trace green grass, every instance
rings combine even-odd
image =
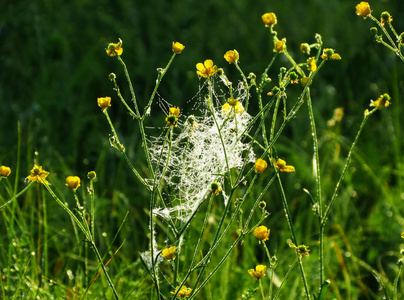
[[[0,164],[10,166],[13,174],[0,182],[0,205],[26,186],[25,178],[35,161],[51,172],[49,179],[56,194],[74,210],[75,204],[73,194],[65,185],[65,178],[70,175],[80,176],[84,182],[77,192],[89,205],[87,172],[95,169],[98,179],[95,183],[96,243],[105,263],[112,257],[107,268],[121,299],[155,299],[153,283],[139,258],[139,252],[147,251],[149,242],[149,194],[116,151],[109,144],[110,129],[96,102],[96,97],[113,96],[114,106],[109,112],[130,160],[143,176],[149,176],[136,123],[119,103],[107,74],[114,72],[125,98],[131,99],[119,63],[105,54],[105,46],[123,38],[124,58],[132,78],[140,107],[145,105],[154,87],[157,67],[164,67],[171,56],[171,42],[178,39],[187,47],[176,59],[159,88],[157,98],[145,127],[155,127],[154,133],[165,127],[164,115],[158,103],[167,101],[188,113],[199,98],[195,97],[202,85],[195,72],[195,64],[210,57],[235,83],[240,79],[236,69],[222,58],[228,49],[238,49],[242,71],[260,74],[273,56],[271,39],[260,18],[264,12],[273,11],[278,15],[278,37],[287,37],[288,50],[301,61],[308,59],[298,51],[301,42],[314,42],[314,32],[322,34],[325,47],[335,48],[343,60],[326,64],[311,86],[314,115],[316,120],[321,166],[323,201],[328,202],[345,163],[345,159],[370,101],[386,91],[393,97],[391,106],[374,114],[369,120],[359,140],[325,230],[325,279],[330,279],[326,299],[378,299],[384,295],[372,271],[377,272],[392,298],[392,284],[398,271],[397,261],[402,248],[404,177],[402,146],[403,134],[401,120],[404,70],[403,63],[385,48],[373,42],[369,29],[374,23],[356,16],[353,1],[284,1],[280,4],[266,1],[236,1],[232,3],[209,1],[156,1],[149,3],[138,1],[33,1],[6,4],[6,17],[0,21],[1,51],[0,97],[3,103],[1,113]],[[111,299],[112,294],[104,274],[94,279],[100,271],[91,249],[73,221],[40,184],[35,184],[28,192],[1,211],[0,224],[0,298],[81,299],[85,290],[89,290],[88,299]],[[312,293],[318,293],[318,226],[310,198],[303,189],[315,196],[312,156],[313,150],[307,106],[303,105],[295,119],[287,125],[276,146],[277,152],[295,166],[297,171],[282,178],[298,240],[311,248],[310,256],[302,258]],[[260,298],[258,281],[252,279],[247,270],[266,262],[266,254],[253,235],[245,236],[196,299],[239,299],[250,290],[256,300]],[[296,258],[286,241],[292,238],[285,217],[277,184],[273,184],[263,198],[271,215],[264,222],[272,230],[268,245],[270,253],[278,258],[274,282],[276,290]],[[180,257],[182,267],[190,263],[207,207],[205,202],[184,237],[185,241]],[[212,213],[201,241],[201,253],[206,254],[225,207],[221,199],[212,203]],[[297,264],[287,280],[279,299],[306,298]],[[402,3],[390,1],[381,3],[370,3],[376,15],[387,9],[393,15],[395,29],[404,30]],[[205,274],[210,273],[237,236],[238,222],[230,227],[228,238],[212,257]],[[259,177],[244,206],[250,208],[274,173],[268,172]],[[334,128],[326,125],[336,107],[344,107],[344,118]],[[157,223],[158,245],[162,248],[173,235]],[[276,84],[280,67],[288,63],[281,57],[271,70],[272,86]],[[301,91],[301,87],[290,86],[287,99],[293,103]],[[403,279],[401,275],[398,281],[398,298],[404,294]],[[162,262],[162,272],[171,276],[169,262]],[[160,286],[167,296],[172,288],[165,282]],[[251,102],[251,112],[258,113],[258,104]],[[187,281],[194,282],[197,276],[193,273]],[[256,212],[253,224],[260,219]]]

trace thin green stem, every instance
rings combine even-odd
[[[121,101],[129,112],[130,115],[137,119],[140,117],[129,107],[129,106],[123,97],[120,91],[120,89],[118,85],[117,84],[115,76],[111,77],[111,75],[110,74],[110,78],[114,85],[114,89],[117,93],[117,94]]]
[[[331,209],[335,201],[342,181],[348,168],[353,152],[358,140],[365,125],[370,116],[378,109],[374,107],[374,109],[366,114],[362,122],[354,140],[348,153],[346,161],[343,169],[339,179],[336,185],[332,196],[330,201],[327,205],[325,209],[324,214],[321,220],[321,228],[325,229],[324,228],[329,215]]]
[[[246,77],[244,73],[240,67],[238,63],[238,61],[237,61],[234,63],[236,67],[240,73],[243,79],[244,84],[246,92],[245,101],[245,110],[248,111],[249,101],[249,92],[250,88]]]
[[[135,111],[137,116],[140,117],[140,113],[138,107],[136,97],[130,76],[127,68],[126,65],[122,59],[119,55],[116,55],[116,56],[118,60],[121,64],[123,66],[125,75],[130,89],[130,92],[132,96],[132,100],[134,105]]]
[[[31,187],[34,182],[32,180],[24,189],[14,196],[9,200],[7,202],[0,206],[0,210],[2,209],[12,202],[24,193]]]
[[[397,274],[394,281],[393,292],[393,299],[398,300],[397,292],[398,288],[398,281],[400,277],[403,266],[403,263],[401,259],[399,262],[399,268],[397,272]]]
[[[297,239],[294,228],[293,223],[291,219],[291,216],[286,197],[280,177],[279,172],[275,169],[277,176],[279,188],[281,193],[281,197],[282,203],[289,228],[292,234],[292,240],[295,245],[299,245],[297,241]],[[306,294],[307,299],[311,300],[311,296],[307,282],[307,280],[303,266],[302,261],[300,256],[299,259],[299,266]],[[296,251],[296,255],[299,256],[299,255]]]
[[[262,280],[258,279],[261,293],[261,296],[263,300],[265,299],[264,288],[263,290]]]
[[[156,84],[150,98],[148,103],[145,107],[141,119],[144,120],[151,106],[158,88],[163,78],[170,66],[176,55],[176,53],[174,52],[169,61],[167,65],[164,69],[159,69],[158,72],[159,72]]]
[[[315,202],[318,203],[318,217],[321,222],[323,207],[322,201],[321,184],[320,161],[319,154],[318,139],[312,103],[310,95],[310,91],[308,90],[306,97],[307,104],[312,135],[313,143],[313,152],[314,170],[316,186],[316,193]],[[324,239],[323,241],[324,236],[320,233],[319,238],[319,272],[320,274],[319,289],[320,291],[324,281]]]
[[[291,272],[295,266],[298,261],[298,257],[296,257],[292,264],[291,264],[289,268],[276,293],[273,298],[273,300],[275,300],[279,298],[281,292],[284,285],[284,284],[291,273]]]
[[[91,245],[99,263],[100,264],[107,279],[109,285],[114,295],[115,299],[119,299],[118,295],[111,279],[106,269],[102,259],[94,242],[92,239],[91,233],[88,227],[89,226],[84,226],[70,209],[59,199],[50,187],[45,181],[43,184],[50,194],[54,199],[70,216],[74,222],[80,229],[85,236],[87,241],[90,242]]]

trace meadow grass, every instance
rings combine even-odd
[[[79,139],[79,127],[68,128],[67,148],[77,145],[70,157],[45,148],[51,143],[45,138],[38,153],[35,139],[44,129],[34,119],[26,132],[18,127],[11,154],[3,155],[2,164],[12,166],[12,173],[1,180],[2,245],[0,254],[2,298],[75,299],[171,299],[182,285],[190,287],[183,296],[200,299],[296,299],[369,299],[378,298],[399,299],[403,293],[401,270],[401,249],[403,177],[399,102],[402,92],[402,54],[393,32],[390,42],[380,25],[375,39],[399,57],[392,67],[379,66],[379,75],[389,75],[391,100],[376,88],[366,102],[348,101],[357,98],[356,90],[346,91],[344,112],[326,98],[335,94],[327,81],[328,66],[345,62],[326,50],[319,35],[306,38],[312,47],[310,56],[297,54],[299,46],[287,36],[286,48],[269,49],[268,58],[252,76],[240,50],[240,60],[227,58],[219,65],[227,68],[218,71],[205,60],[205,67],[199,66],[199,86],[190,106],[165,101],[165,80],[178,69],[175,64],[193,50],[186,44],[183,53],[166,54],[168,65],[158,70],[156,87],[141,86],[138,81],[131,87],[132,64],[123,62],[132,59],[123,44],[124,54],[109,58],[116,63],[97,66],[106,74],[112,70],[118,75],[109,75],[112,106],[107,105],[109,100],[98,94],[102,114],[90,117],[85,124],[107,124],[90,143],[111,144],[111,148],[89,145],[93,152],[82,160],[94,167],[80,173],[81,186],[66,187],[65,177],[77,174],[74,170],[86,146]],[[286,27],[282,20],[264,29],[269,43],[281,41],[284,36],[274,31]],[[269,240],[259,242],[254,233],[260,224],[270,228]],[[160,255],[171,246],[177,247],[174,255],[169,260]],[[283,164],[278,158],[284,158],[297,172],[284,173]],[[259,156],[268,163],[267,170],[254,169]],[[50,175],[33,167],[28,182],[23,182],[33,164],[42,166]],[[258,279],[262,273],[251,270],[260,265],[266,265],[265,277]],[[119,53],[120,44],[110,44],[111,54]],[[73,111],[76,123],[86,111]],[[316,68],[309,65],[307,58],[315,56]],[[97,177],[87,179],[87,172],[96,171]],[[132,130],[127,134],[126,122],[128,118]],[[229,49],[221,49],[221,57]]]

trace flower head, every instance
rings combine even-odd
[[[81,180],[80,179],[78,176],[68,176],[66,179],[66,185],[71,189],[76,190],[80,185]]]
[[[183,286],[179,289],[178,285],[176,289],[176,290],[171,292],[171,294],[177,294],[178,297],[182,298],[189,297],[191,295],[192,291],[192,289],[185,286]],[[177,293],[178,291],[178,295]]]
[[[279,158],[278,158],[277,162],[274,158],[271,158],[271,160],[273,163],[276,169],[277,169],[282,172],[293,172],[295,171],[295,167],[290,165],[286,165],[286,162],[283,160]]]
[[[386,12],[382,12],[381,17],[381,24],[384,26],[386,23],[390,23],[394,20],[393,19],[390,14],[389,12],[385,11]]]
[[[178,118],[176,117],[178,117],[180,113],[180,109],[175,107],[170,107],[169,111],[169,115],[167,116],[165,120],[167,123],[167,125],[168,127],[173,126],[177,127]]]
[[[104,109],[111,106],[111,97],[99,97],[101,98],[97,98],[97,101],[100,108]]]
[[[219,193],[223,190],[222,189],[219,184],[218,182],[212,182],[211,184],[211,188],[212,194],[213,192],[216,196],[220,194]]]
[[[120,39],[119,38],[119,42],[115,44],[116,43],[109,43],[108,48],[107,46],[106,52],[109,56],[113,56],[117,55],[119,56],[121,55],[123,51],[122,44],[122,40]]]
[[[264,277],[265,276],[266,268],[268,268],[264,265],[258,265],[253,269],[248,270],[248,272],[252,277],[256,279],[260,279]]]
[[[309,59],[308,57],[307,63],[308,70],[313,72],[317,70],[316,60],[315,57],[311,57]]]
[[[97,176],[96,177],[96,172],[94,171],[90,171],[89,173],[88,171],[87,178],[91,180],[95,180]]]
[[[240,114],[244,112],[244,110],[245,110],[243,106],[237,99],[233,99],[229,98],[227,103],[225,103],[222,107],[222,113],[223,115],[227,115],[232,109],[234,107],[236,114]]]
[[[275,13],[270,12],[272,13],[266,13],[262,15],[262,20],[264,23],[266,27],[273,26],[277,23],[277,18],[275,14]]]
[[[177,117],[178,117],[180,113],[180,109],[175,107],[170,107],[169,110],[169,115],[173,115]]]
[[[172,48],[173,52],[176,52],[174,53],[179,54],[184,50],[185,46],[182,44],[178,42],[172,42]]]
[[[337,53],[335,53],[333,49],[329,48],[325,48],[323,51],[323,54],[321,56],[322,59],[327,60],[341,60],[341,56]]]
[[[8,177],[11,173],[11,169],[8,167],[4,166],[0,166],[0,176],[4,178]]]
[[[260,226],[256,228],[253,233],[256,238],[260,241],[264,241],[268,240],[269,235],[270,233],[270,229],[269,229],[265,226]]]
[[[366,18],[371,14],[371,11],[370,6],[368,2],[363,2],[363,1],[356,5],[356,14],[361,17]]]
[[[237,50],[230,50],[225,53],[224,57],[228,63],[236,63],[238,61],[239,57],[239,52],[238,54]]]
[[[310,54],[310,49],[311,51],[310,45],[307,43],[303,43],[300,45],[300,49],[303,53]]]
[[[390,105],[390,101],[391,97],[386,93],[382,95],[376,100],[375,101],[371,100],[371,102],[370,106],[374,107],[378,107],[376,108],[380,109],[384,107],[388,107]]]
[[[278,40],[274,42],[274,47],[273,51],[276,52],[280,53],[284,52],[284,51],[286,47],[286,41],[284,40]]]
[[[197,74],[200,76],[207,78],[214,75],[217,71],[217,66],[213,64],[213,61],[209,59],[202,63],[198,63],[196,66],[197,70]]]
[[[162,250],[161,255],[162,256],[166,259],[169,260],[175,258],[176,254],[176,247],[174,246],[172,246],[168,248]]]
[[[267,167],[267,162],[264,160],[260,158],[258,158],[255,163],[254,168],[255,166],[255,171],[258,173],[263,173]]]
[[[41,166],[34,165],[34,166],[30,172],[30,175],[26,178],[31,181],[35,181],[41,183],[48,184],[48,181],[44,179],[49,175],[49,172],[43,170]]]

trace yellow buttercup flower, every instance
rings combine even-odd
[[[267,167],[267,162],[264,160],[260,158],[258,158],[255,163],[254,168],[255,166],[255,171],[258,173],[263,173]]]
[[[224,57],[228,63],[236,63],[238,61],[239,57],[239,52],[238,54],[237,50],[230,50],[225,53]]]
[[[266,268],[268,268],[264,265],[258,265],[253,269],[248,270],[248,272],[252,277],[256,279],[260,279],[264,277],[265,276]]]
[[[172,48],[173,52],[178,53],[176,54],[180,54],[184,49],[186,47],[182,44],[178,42],[172,42]]]
[[[175,107],[170,107],[169,110],[169,115],[173,115],[177,117],[178,117],[180,113],[180,109]]]
[[[180,109],[175,107],[170,107],[169,110],[169,114],[166,118],[165,120],[167,123],[167,125],[168,127],[173,126],[177,127],[178,118],[176,117],[178,117],[180,113]]]
[[[261,241],[265,241],[269,239],[268,238],[270,234],[270,229],[269,229],[265,226],[260,226],[256,228],[253,233],[256,238]]]
[[[99,97],[101,98],[97,98],[97,101],[100,108],[104,109],[111,106],[111,97]]]
[[[185,286],[183,286],[179,289],[178,285],[176,289],[176,290],[171,292],[171,294],[175,294],[174,295],[178,292],[177,296],[182,298],[189,297],[191,295],[192,291],[192,289]]]
[[[366,18],[371,14],[371,11],[370,6],[368,2],[361,2],[357,5],[356,6],[356,14],[361,17]]]
[[[166,259],[169,260],[175,258],[176,254],[176,247],[174,246],[172,246],[168,248],[162,250],[161,255],[162,256]]]
[[[283,40],[278,40],[274,42],[274,47],[273,51],[279,53],[284,52],[284,51],[286,47],[286,42]]]
[[[374,107],[378,107],[376,108],[380,109],[384,107],[388,107],[390,104],[391,97],[386,93],[382,95],[376,100],[375,101],[371,100],[371,102],[370,106]]]
[[[307,62],[307,66],[310,72],[311,71],[313,72],[316,71],[317,68],[316,61],[315,57],[312,57],[308,58]]]
[[[44,179],[49,175],[49,172],[43,170],[41,166],[34,165],[33,169],[30,171],[30,175],[26,178],[31,181],[35,181],[41,183],[48,184],[48,181]]]
[[[81,180],[80,179],[78,176],[68,176],[66,179],[66,185],[71,189],[76,190],[80,185]]]
[[[290,165],[286,165],[286,161],[283,160],[279,158],[278,158],[277,162],[274,158],[271,158],[271,160],[273,163],[276,169],[277,169],[282,172],[293,172],[295,171],[295,167]]]
[[[108,48],[107,46],[106,52],[109,56],[113,56],[117,55],[119,56],[121,55],[123,51],[122,45],[122,41],[120,38],[118,43],[109,43]]]
[[[0,166],[0,176],[4,178],[8,177],[11,173],[11,168],[4,166]]]
[[[229,98],[230,101],[229,101],[222,106],[222,111],[223,115],[227,115],[231,110],[233,106],[234,107],[236,114],[240,114],[244,112],[244,110],[245,110],[243,106],[240,102],[235,99],[231,99]],[[236,103],[234,104],[233,100],[236,100]]]
[[[323,48],[323,54],[322,52],[321,58],[325,60],[340,60],[341,58],[341,56],[337,53],[335,53],[333,49],[329,48],[325,48],[324,50]]]
[[[213,61],[209,59],[202,63],[198,63],[196,66],[197,70],[197,74],[200,76],[207,78],[214,75],[217,71],[217,66],[213,64]]]
[[[270,12],[272,13],[266,13],[262,15],[262,20],[264,23],[266,27],[272,26],[276,24],[277,22],[277,18],[275,14],[275,13]]]

